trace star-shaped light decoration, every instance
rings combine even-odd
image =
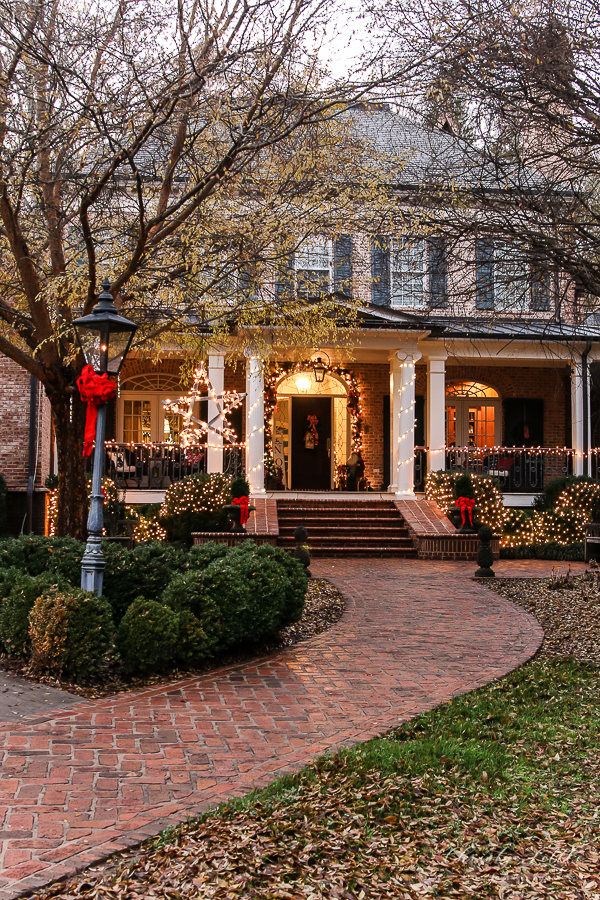
[[[247,394],[233,391],[225,391],[217,395],[213,388],[203,361],[194,372],[194,382],[188,394],[173,401],[168,399],[161,402],[165,410],[183,416],[183,426],[180,433],[180,445],[185,448],[200,443],[201,439],[206,437],[208,447],[222,449],[221,444],[215,445],[210,444],[210,434],[219,435],[229,447],[244,447],[244,443],[238,441],[236,433],[226,420],[230,412],[241,405]],[[201,419],[194,416],[194,403],[212,400],[217,409],[217,413],[210,421]],[[209,396],[201,396],[202,385],[206,386]]]

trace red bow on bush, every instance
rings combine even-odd
[[[83,370],[81,376],[77,379],[77,383],[82,401],[87,403],[87,408],[83,452],[83,456],[90,456],[95,439],[97,418],[97,407],[106,403],[116,395],[117,389],[116,384],[108,379],[108,375],[105,373],[98,375],[90,365],[86,365]]]
[[[232,505],[240,505],[240,523],[242,526],[245,525],[249,518],[249,513],[248,509],[249,505],[249,500],[247,496],[244,496],[240,498],[234,498],[232,501]]]
[[[466,522],[466,518],[465,511],[468,511],[469,515],[470,526],[472,527],[473,523],[473,514],[472,510],[475,505],[475,500],[464,497],[459,497],[457,500],[457,507],[460,509],[462,517],[462,526],[464,527]]]

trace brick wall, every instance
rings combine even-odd
[[[9,491],[21,491],[27,489],[29,448],[30,386],[32,376],[5,356],[0,355],[0,380],[2,400],[0,407],[0,472],[6,480]],[[49,473],[51,437],[51,413],[50,404],[42,388],[38,382],[37,429],[37,465],[35,485],[36,489],[43,487],[44,481]]]
[[[384,463],[384,453],[389,453],[389,448],[384,448],[383,431],[383,397],[389,395],[390,385],[390,374],[389,363],[383,364],[352,364],[348,366],[354,373],[359,385],[363,415],[363,459],[365,463],[365,477],[376,490],[380,489],[383,483]]]
[[[502,399],[513,397],[533,399],[542,399],[544,403],[544,446],[550,447],[570,445],[570,433],[566,434],[565,421],[565,407],[568,399],[570,410],[570,382],[565,379],[566,366],[558,368],[460,366],[447,365],[447,380],[475,380],[480,381],[496,389]],[[504,421],[501,435],[504,435]]]
[[[27,486],[28,468],[29,417],[30,401],[30,374],[18,366],[5,356],[0,355],[0,382],[2,386],[2,403],[0,407],[0,472],[6,480],[9,490],[25,490]]]

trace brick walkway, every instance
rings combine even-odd
[[[48,716],[0,726],[0,807],[3,847],[0,898],[8,898],[50,882],[142,840],[232,795],[242,794],[308,762],[326,750],[370,738],[427,709],[500,676],[527,660],[542,642],[542,628],[523,611],[471,580],[473,563],[433,563],[414,560],[314,560],[312,574],[328,576],[347,597],[347,610],[339,623],[323,635],[281,653],[166,686],[80,706]],[[521,574],[549,574],[552,564],[514,564]]]

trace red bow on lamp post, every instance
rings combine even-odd
[[[96,433],[97,413],[98,406],[106,403],[116,395],[117,391],[116,384],[109,380],[106,373],[98,375],[91,365],[86,365],[82,371],[81,376],[77,379],[77,383],[82,401],[87,403],[87,407],[83,451],[83,456],[89,456],[92,451]]]
[[[249,519],[249,498],[246,496],[238,498],[234,498],[232,501],[232,505],[238,505],[240,508],[240,523],[243,527]]]
[[[461,513],[462,519],[462,527],[464,527],[466,523],[466,511],[468,511],[469,517],[469,523],[472,528],[473,526],[473,509],[475,505],[475,500],[464,497],[459,497],[456,502],[457,506]]]

